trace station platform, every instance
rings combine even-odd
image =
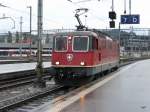
[[[17,72],[30,70],[34,70],[36,68],[36,64],[38,63],[35,62],[33,63],[24,63],[10,64],[1,64],[0,67],[0,74],[4,74],[9,73]],[[51,62],[43,62],[43,67],[46,68],[51,67]]]
[[[43,110],[39,111],[40,112],[150,112],[150,60],[143,60],[145,61],[140,61],[124,67],[119,69],[118,72],[117,72],[105,79],[101,81],[89,88],[85,90],[80,92],[73,96],[51,106],[44,107]]]

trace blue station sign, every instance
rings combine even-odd
[[[140,15],[121,15],[121,24],[140,24]]]

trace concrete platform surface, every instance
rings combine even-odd
[[[127,66],[121,69],[116,73],[108,79],[105,80],[105,82],[101,81],[99,85],[90,91],[89,89],[82,92],[65,100],[60,103],[53,106],[50,106],[50,108],[46,107],[43,112],[150,112],[150,60],[143,60],[145,61],[140,61],[133,64]],[[90,88],[94,88],[95,84],[93,87]],[[85,91],[89,91],[90,92],[85,92]]]
[[[34,62],[32,63],[24,63],[10,64],[1,64],[0,67],[0,74],[9,73],[17,72],[30,70],[34,70],[36,68],[36,64],[38,63]],[[51,67],[51,62],[43,62],[43,66],[44,68],[48,68]]]

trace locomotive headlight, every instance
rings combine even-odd
[[[80,64],[82,66],[86,65],[84,64],[86,63],[82,61]]]
[[[59,65],[60,64],[58,60],[57,62],[54,63],[57,65]]]
[[[70,36],[67,38],[70,40],[73,38]]]

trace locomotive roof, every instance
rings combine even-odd
[[[91,36],[96,36],[98,35],[94,32],[90,31],[73,31],[71,32],[61,32],[54,34],[57,36],[61,35],[62,36],[70,35],[79,36],[79,35],[84,36],[88,36],[86,35]]]
[[[75,36],[80,36],[78,35],[83,36],[92,36],[104,38],[108,40],[112,40],[113,42],[113,39],[108,35],[104,33],[99,31],[92,30],[90,31],[79,31],[65,32],[60,32],[55,34],[55,36],[66,36],[70,35],[70,36],[74,35]]]

